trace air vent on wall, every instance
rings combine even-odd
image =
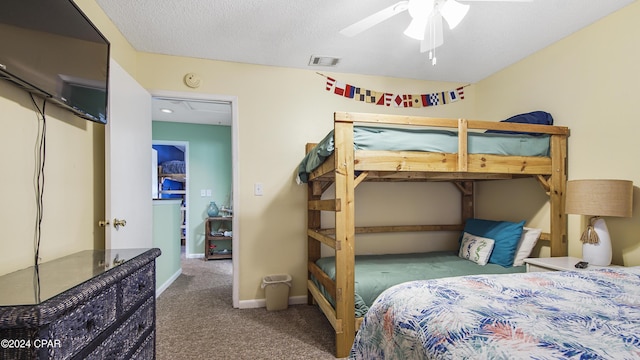
[[[312,55],[310,59],[309,64],[311,66],[335,66],[339,63],[340,59],[339,58],[324,56],[318,56]]]

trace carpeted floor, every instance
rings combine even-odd
[[[335,359],[333,352],[335,347],[334,336],[331,326],[320,310],[316,306],[300,305],[289,306],[287,310],[277,311],[268,311],[264,308],[250,309],[233,309],[232,304],[232,267],[231,260],[182,259],[182,275],[157,298],[157,360],[202,359]]]

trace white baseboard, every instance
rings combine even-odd
[[[243,300],[239,301],[238,309],[244,309],[255,308],[266,307],[266,299],[254,299],[250,300]],[[293,296],[288,298],[288,305],[292,305],[307,304],[307,296]]]
[[[193,253],[191,254],[185,254],[185,257],[190,259],[203,258],[204,258],[204,253]]]
[[[164,283],[158,288],[156,290],[156,298],[163,292],[179,277],[182,272],[181,268]]]

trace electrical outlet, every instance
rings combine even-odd
[[[263,194],[263,184],[261,183],[255,183],[254,186],[254,195],[257,196],[262,196]]]
[[[206,191],[205,189],[201,189],[200,191],[200,195],[201,197],[205,197],[206,195]]]
[[[212,190],[211,189],[207,189],[206,191],[206,195],[207,197],[211,197],[212,193]]]

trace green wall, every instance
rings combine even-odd
[[[179,200],[154,200],[153,205],[153,247],[160,248],[162,252],[161,256],[156,259],[156,290],[162,287],[166,287],[169,280],[176,275],[181,268],[180,253],[180,228],[181,220]]]
[[[186,250],[187,255],[204,253],[204,220],[207,216],[206,209],[211,201],[215,201],[218,206],[224,205],[228,206],[232,188],[232,177],[231,126],[191,124],[170,122],[152,121],[152,141],[183,141],[188,143],[188,166],[189,176],[187,180],[189,212],[187,215],[189,220],[189,246]],[[202,189],[211,189],[211,197],[202,197],[200,193]]]

